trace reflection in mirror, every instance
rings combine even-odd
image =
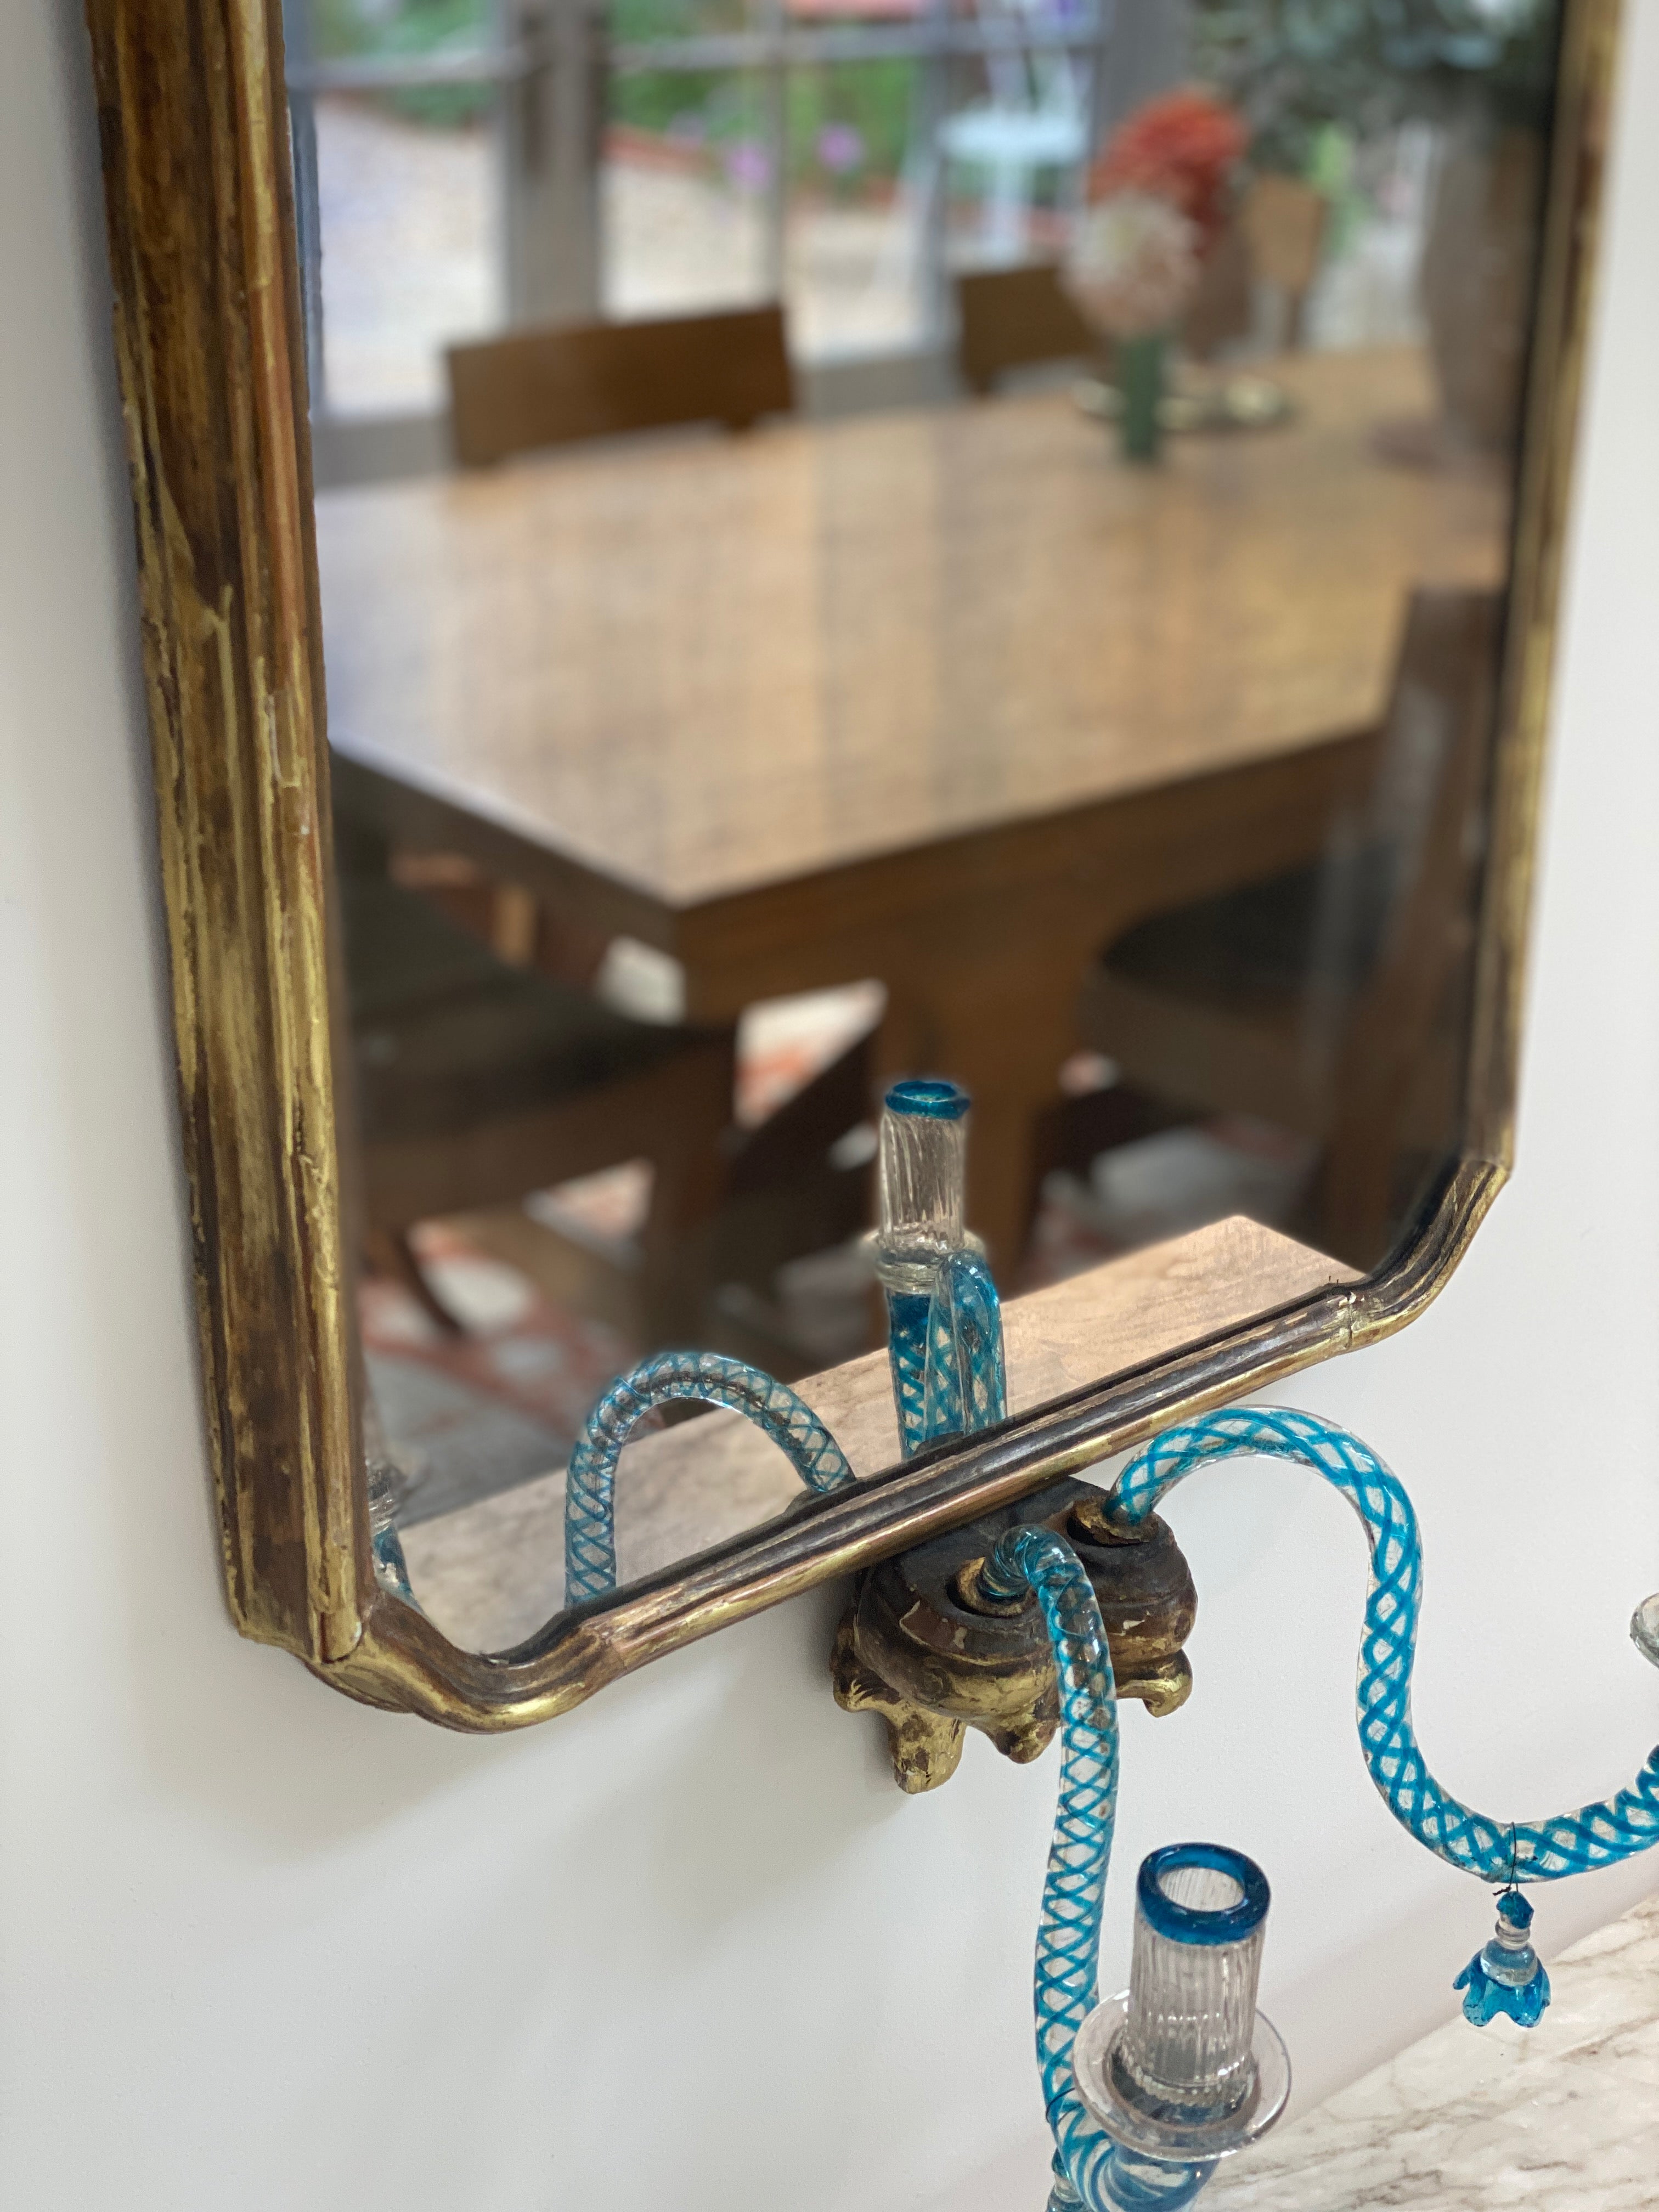
[[[1013,1411],[1180,1343],[1198,1279],[1209,1328],[1376,1267],[1405,1238],[1456,1158],[1520,419],[1547,149],[1556,22],[1547,0],[1412,0],[1342,9],[1311,45],[1274,1],[1051,0],[626,0],[496,11],[458,0],[288,0],[289,64],[317,455],[317,514],[354,1106],[347,1143],[366,1367],[415,1593],[456,1638],[499,1648],[557,1609],[563,1468],[588,1408],[616,1374],[668,1344],[719,1350],[798,1382],[863,1475],[898,1458],[872,1253],[876,1104],[896,1075],[945,1075],[973,1095],[966,1207],[1006,1297]],[[770,1446],[716,1414],[629,1446],[617,1492],[622,1576],[652,1571],[787,1507],[799,1487]]]

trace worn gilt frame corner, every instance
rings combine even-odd
[[[377,1586],[371,1569],[335,1127],[329,985],[329,814],[318,595],[278,0],[88,0],[100,122],[118,359],[132,485],[204,1376],[228,1596],[239,1630],[295,1652],[322,1679],[358,1698],[465,1729],[500,1729],[551,1717],[652,1657],[1138,1443],[1162,1425],[1394,1331],[1421,1312],[1447,1280],[1510,1170],[1523,964],[1556,615],[1620,0],[1568,0],[1528,409],[1462,1158],[1400,1255],[1358,1287],[1322,1293],[1091,1388],[980,1439],[945,1448],[559,1620],[502,1659],[466,1653]]]

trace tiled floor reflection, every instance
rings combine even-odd
[[[589,1407],[606,1383],[630,1362],[636,1350],[617,1330],[543,1290],[520,1267],[483,1250],[455,1225],[433,1223],[417,1232],[421,1255],[441,1298],[465,1326],[465,1334],[446,1334],[403,1285],[374,1278],[362,1284],[359,1297],[368,1377],[392,1449],[412,1486],[404,1518],[412,1524],[523,1483],[563,1464]]]

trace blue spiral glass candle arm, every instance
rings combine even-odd
[[[623,1448],[637,1421],[656,1407],[677,1401],[697,1401],[740,1413],[760,1427],[782,1449],[807,1487],[823,1493],[853,1484],[854,1474],[832,1435],[798,1395],[760,1370],[716,1353],[670,1351],[647,1359],[611,1385],[592,1410],[570,1460],[567,1478],[564,1531],[566,1603],[575,1604],[614,1590],[617,1578],[614,1524],[616,1468]]]
[[[1116,1696],[1109,1650],[1095,1593],[1075,1553],[1059,1534],[1038,1525],[1009,1531],[988,1561],[982,1583],[988,1595],[1016,1595],[1029,1586],[1037,1595],[1054,1655],[1061,1707],[1062,1763],[1056,1815],[1042,1897],[1034,1974],[1036,2053],[1047,2116],[1055,2144],[1052,2212],[1082,2205],[1092,2212],[1117,2212],[1106,2188],[1113,2145],[1083,2102],[1073,2074],[1073,2054],[1078,2031],[1098,2002],[1098,1961],[1103,1896],[1113,1840],[1119,1763]]]
[[[919,1443],[950,1435],[973,1433],[1006,1418],[1006,1368],[999,1295],[988,1267],[975,1252],[965,1249],[949,1254],[937,1264],[926,1316],[926,1353],[922,1382],[923,1412]]]
[[[1060,1534],[1039,1524],[1009,1530],[982,1570],[981,1589],[992,1599],[1036,1592],[1054,1657],[1061,1714],[1062,1761],[1055,1819],[1042,1894],[1034,1969],[1036,2047],[1045,2110],[1054,2146],[1049,2212],[1182,2212],[1206,2182],[1213,2162],[1164,2162],[1126,2155],[1086,2106],[1077,2083],[1073,2055],[1079,2032],[1099,2002],[1098,1966],[1103,1899],[1113,1842],[1119,1769],[1117,1700],[1109,1644],[1095,1593],[1075,1553]]]
[[[1360,1438],[1316,1416],[1282,1407],[1243,1407],[1210,1414],[1164,1431],[1125,1468],[1112,1493],[1113,1516],[1129,1528],[1144,1522],[1170,1488],[1202,1464],[1254,1454],[1287,1459],[1322,1474],[1353,1506],[1368,1534],[1371,1564],[1358,1664],[1357,1701],[1360,1746],[1373,1781],[1395,1819],[1422,1844],[1446,1863],[1494,1884],[1553,1880],[1616,1863],[1659,1843],[1659,1747],[1650,1753],[1632,1785],[1607,1798],[1538,1822],[1501,1822],[1471,1808],[1448,1792],[1426,1766],[1411,1722],[1411,1682],[1421,1599],[1422,1553],[1415,1512],[1399,1480]]]
[[[972,1433],[1000,1421],[1006,1414],[1006,1365],[999,1295],[988,1268],[975,1252],[965,1247],[934,1261],[926,1293],[888,1289],[889,1352],[902,1453],[907,1460],[928,1443],[951,1435]]]

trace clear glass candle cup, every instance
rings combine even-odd
[[[1191,1842],[1151,1852],[1139,1870],[1129,1991],[1099,2006],[1079,2030],[1073,2053],[1077,2084],[1086,2105],[1121,2149],[1156,2161],[1211,2163],[1257,2139],[1280,2115],[1288,2094],[1291,2071],[1283,2043],[1257,2008],[1257,1989],[1270,1892],[1262,1870],[1244,1854],[1224,1846]]]
[[[1114,2056],[1119,2086],[1131,2100],[1161,2118],[1199,2122],[1221,2118],[1238,2110],[1255,2087],[1252,2050],[1261,1960],[1270,1892],[1261,1869],[1241,1853],[1209,1844],[1172,1845],[1150,1854],[1139,1869],[1127,2014]]]
[[[952,1082],[915,1078],[896,1083],[886,1093],[879,1133],[879,1221],[875,1248],[878,1276],[890,1290],[927,1291],[939,1258],[967,1243],[963,1220],[965,1146],[969,1095]]]

